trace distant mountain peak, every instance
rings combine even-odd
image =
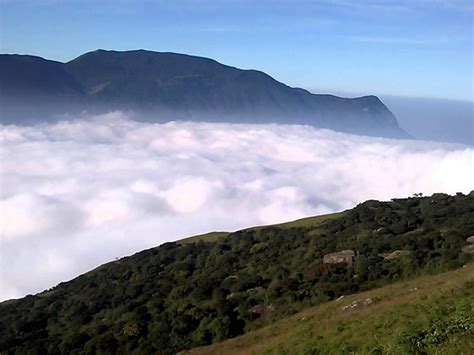
[[[53,119],[63,114],[87,111],[93,113],[121,110],[134,111],[136,119],[155,122],[175,120],[240,122],[245,123],[276,123],[305,124],[352,133],[393,137],[406,137],[406,133],[401,130],[394,116],[375,95],[349,99],[326,94],[319,95],[300,88],[292,88],[257,70],[244,70],[222,64],[212,59],[191,55],[168,52],[157,52],[140,49],[125,51],[98,49],[86,53],[66,63],[52,61],[37,57],[21,55],[0,55],[0,99],[3,108],[2,121],[8,123],[36,122],[39,118]]]

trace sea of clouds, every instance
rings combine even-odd
[[[474,188],[474,148],[459,145],[355,136],[306,126],[266,124],[262,125],[174,122],[163,124],[138,123],[118,112],[100,116],[28,127],[1,126],[0,141],[1,154],[0,179],[0,299],[7,299],[41,291],[83,273],[100,264],[165,242],[213,230],[233,230],[254,225],[274,223],[346,209],[368,199],[385,199],[410,196],[414,193],[430,194],[434,192],[467,193]]]

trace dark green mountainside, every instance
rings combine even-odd
[[[368,201],[339,214],[273,226],[252,228],[232,233],[212,234],[184,242],[168,243],[101,266],[73,280],[36,295],[0,303],[0,354],[44,353],[55,354],[134,354],[169,353],[213,343],[242,334],[307,307],[324,303],[340,296],[364,291],[421,275],[437,273],[460,267],[473,260],[473,246],[465,240],[474,234],[474,191],[467,195],[436,194],[430,197],[399,199],[390,202]]]
[[[174,53],[165,53],[140,50],[123,52],[99,50],[87,53],[67,63],[51,61],[39,57],[20,55],[0,55],[0,87],[1,119],[2,123],[34,123],[60,117],[65,114],[77,114],[83,112],[96,113],[118,110],[133,112],[136,119],[154,122],[177,120],[264,123],[297,123],[361,134],[395,137],[407,137],[406,133],[400,128],[394,116],[377,97],[371,96],[349,99],[328,95],[316,95],[302,89],[290,87],[259,71],[237,69],[206,58]]]

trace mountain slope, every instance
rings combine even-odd
[[[82,55],[66,64],[36,58],[29,68],[23,69],[31,57],[0,55],[0,66],[13,61],[20,70],[0,70],[1,100],[8,109],[2,120],[11,123],[31,118],[26,115],[14,115],[15,104],[20,100],[25,104],[32,101],[40,112],[46,106],[48,112],[57,104],[56,115],[83,111],[100,112],[115,110],[133,111],[137,119],[158,122],[180,119],[193,120],[260,123],[271,122],[308,124],[347,132],[394,137],[406,137],[393,115],[377,97],[371,96],[349,99],[328,95],[316,95],[302,89],[289,87],[277,81],[266,74],[255,70],[243,70],[221,64],[211,59],[174,53],[164,53],[141,50],[121,52],[99,50]],[[64,102],[58,99],[57,92],[69,98]],[[35,75],[27,76],[17,73],[30,72]]]
[[[36,295],[0,303],[0,352],[7,354],[32,351],[54,353],[171,353],[213,343],[243,334],[309,306],[318,305],[341,296],[364,291],[427,273],[437,273],[460,267],[474,258],[466,238],[474,234],[474,192],[468,195],[459,194],[452,196],[437,194],[430,197],[399,199],[390,202],[368,201],[340,214],[302,220],[282,225],[252,228],[218,236],[213,241],[181,242],[168,243],[101,266],[75,279]]]
[[[0,89],[4,92],[9,92],[20,95],[26,93],[48,95],[56,95],[81,94],[81,85],[65,69],[63,63],[44,59],[36,56],[22,55],[2,55],[0,69],[1,85]]]
[[[183,352],[187,354],[288,354],[292,353],[305,354],[394,354],[413,353],[436,354],[468,354],[474,352],[474,263],[470,263],[463,268],[434,276],[419,277],[407,282],[402,282],[374,290],[345,297],[319,306],[310,308],[263,328],[239,337],[209,346]],[[357,306],[350,310],[346,307],[357,304],[366,299],[374,300],[373,304]]]
[[[82,85],[70,74],[66,70],[63,63],[44,59],[36,56],[22,55],[0,55],[0,118],[2,123],[15,123],[33,117],[42,120],[59,112],[66,112],[75,103],[79,103],[83,94]]]

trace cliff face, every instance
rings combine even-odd
[[[160,53],[141,50],[122,52],[100,50],[87,53],[67,63],[55,62],[32,56],[0,55],[0,98],[3,108],[2,121],[6,123],[18,123],[36,121],[39,113],[44,119],[51,119],[65,113],[90,112],[103,112],[113,110],[133,111],[138,119],[156,122],[163,122],[176,119],[187,120],[264,123],[268,122],[308,124],[352,133],[396,137],[405,137],[394,116],[376,96],[368,96],[352,99],[341,98],[333,95],[316,95],[302,89],[290,87],[275,80],[266,74],[255,70],[243,70],[221,64],[211,59],[173,53]]]

